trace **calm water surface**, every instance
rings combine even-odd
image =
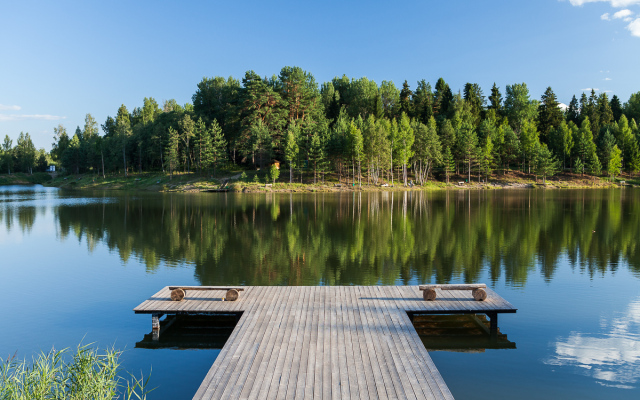
[[[0,187],[0,280],[5,304],[0,332],[0,357],[29,357],[41,350],[76,346],[80,342],[124,348],[123,366],[132,373],[152,373],[151,386],[157,386],[150,399],[191,398],[220,350],[153,350],[134,347],[150,330],[150,316],[133,314],[132,308],[165,285],[397,285],[431,283],[485,282],[519,309],[518,314],[502,315],[498,325],[517,349],[464,352],[437,351],[430,353],[456,399],[567,399],[640,399],[640,191],[632,189],[577,191],[522,191],[285,195],[183,194],[130,194],[115,192],[76,192],[40,187]]]

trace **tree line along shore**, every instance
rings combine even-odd
[[[90,113],[71,136],[63,125],[55,126],[51,151],[36,150],[28,133],[21,132],[14,147],[12,138],[5,136],[0,152],[0,170],[7,173],[43,171],[54,164],[62,174],[87,174],[106,179],[107,175],[166,173],[171,181],[175,175],[223,176],[231,171],[244,171],[266,181],[321,183],[328,179],[353,186],[424,185],[431,180],[448,183],[453,179],[480,183],[508,176],[516,171],[546,183],[546,178],[562,173],[569,180],[583,180],[585,176],[614,178],[622,173],[632,178],[640,169],[640,92],[635,93],[623,104],[618,97],[592,91],[573,98],[567,107],[559,103],[551,87],[547,88],[539,100],[533,99],[525,82],[506,86],[503,92],[495,83],[486,96],[478,83],[466,83],[456,94],[441,77],[434,86],[422,79],[413,90],[405,80],[400,89],[391,81],[374,82],[365,77],[357,79],[343,76],[318,85],[312,74],[297,67],[284,67],[277,76],[262,77],[249,70],[241,80],[220,77],[204,78],[198,84],[191,103],[180,105],[174,100],[163,101],[162,108],[154,98],[144,98],[142,107],[135,107],[130,113],[124,104],[100,126]]]

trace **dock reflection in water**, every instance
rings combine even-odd
[[[499,327],[496,335],[490,335],[490,323],[484,314],[437,315],[415,314],[413,318],[413,324],[425,347],[429,351],[447,351],[476,353],[483,352],[487,349],[516,349],[516,343],[509,341],[506,334],[501,334]]]
[[[224,345],[229,338],[237,322],[237,316],[234,314],[221,314],[217,315],[202,315],[198,316],[192,315],[171,315],[161,322],[161,336],[155,340],[152,333],[145,334],[143,340],[136,343],[135,348],[158,349],[173,349],[177,350],[198,349],[222,349]]]

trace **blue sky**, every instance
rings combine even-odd
[[[504,93],[505,85],[526,81],[534,98],[539,99],[546,87],[551,85],[561,102],[569,103],[571,96],[591,87],[618,95],[623,102],[640,89],[640,0],[511,0],[403,1],[317,1],[319,2],[281,1],[126,2],[36,1],[4,1],[0,7],[0,136],[9,135],[15,141],[21,131],[30,133],[36,146],[50,150],[54,127],[61,122],[71,134],[77,125],[83,126],[85,113],[90,113],[101,123],[124,103],[130,110],[142,104],[143,97],[153,97],[161,104],[163,100],[174,98],[181,104],[188,102],[203,76],[233,76],[240,79],[249,68],[264,76],[276,75],[284,65],[299,66],[312,73],[320,84],[336,76],[367,77],[376,81],[392,80],[399,88],[406,78],[413,89],[421,78],[433,83],[442,76],[456,92],[467,82],[479,83],[487,95],[495,81]]]

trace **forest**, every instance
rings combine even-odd
[[[442,77],[433,86],[423,79],[413,88],[405,81],[400,89],[391,81],[375,82],[366,78],[337,77],[319,85],[312,74],[297,67],[283,67],[278,76],[262,77],[252,71],[247,71],[241,81],[231,77],[204,78],[198,84],[191,103],[180,105],[174,100],[163,101],[162,107],[154,98],[144,98],[142,106],[129,111],[124,104],[101,125],[88,113],[83,127],[78,126],[72,134],[62,125],[55,127],[51,152],[36,150],[28,133],[20,133],[15,146],[9,135],[5,136],[0,151],[0,167],[3,172],[44,170],[50,163],[70,174],[89,173],[100,175],[155,171],[191,173],[214,176],[222,169],[264,169],[275,161],[284,166],[281,181],[318,182],[331,172],[339,179],[359,184],[423,184],[433,178],[447,181],[454,174],[470,181],[488,179],[493,175],[515,170],[545,178],[562,171],[599,176],[616,176],[622,172],[635,173],[640,170],[640,92],[633,93],[625,104],[618,97],[592,91],[572,98],[568,106],[563,107],[550,86],[538,99],[533,98],[525,82],[506,86],[503,91],[494,83],[487,96],[477,83],[469,83],[455,93]]]

